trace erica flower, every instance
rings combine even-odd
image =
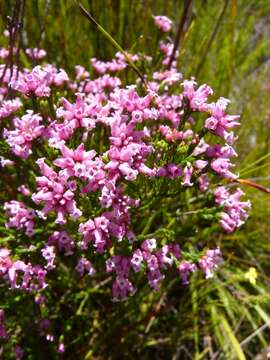
[[[197,83],[193,79],[191,80],[184,80],[183,85],[184,89],[183,94],[189,101],[190,108],[193,110],[202,111],[202,112],[207,111],[209,104],[208,106],[207,100],[209,96],[213,93],[213,91],[209,86],[205,84],[200,86],[196,89],[196,87]]]
[[[182,284],[185,285],[189,283],[189,280],[188,280],[190,273],[194,272],[196,269],[196,265],[188,261],[182,261],[178,267],[178,270],[180,275],[181,281],[182,279]]]
[[[32,59],[38,60],[44,58],[47,54],[47,52],[43,49],[34,48],[30,49],[32,48],[27,48],[25,51],[28,56]]]
[[[203,257],[199,260],[199,266],[206,276],[206,278],[209,278],[213,276],[213,270],[215,270],[218,266],[221,261],[221,252],[219,248],[218,248],[211,250],[207,250]]]
[[[0,119],[3,118],[5,118],[9,116],[13,113],[17,111],[22,105],[22,103],[20,99],[18,98],[16,98],[12,100],[4,100],[0,106]]]
[[[229,159],[223,158],[219,158],[211,162],[211,168],[219,175],[225,178],[234,179],[236,179],[238,176],[232,173],[229,169],[234,166],[230,161]]]
[[[220,224],[225,231],[229,233],[233,232],[234,230],[242,225],[248,217],[247,209],[251,207],[250,201],[240,201],[240,199],[245,193],[238,188],[235,193],[231,194],[223,187],[218,187],[214,193],[216,202],[223,206],[224,212],[221,213]]]
[[[51,80],[51,76],[50,72],[45,70],[39,66],[37,66],[30,72],[21,73],[17,80],[12,80],[10,84],[12,88],[27,96],[34,95],[38,97],[48,97],[51,91],[49,85]]]
[[[4,186],[3,197],[14,195],[14,199],[5,201],[6,227],[25,232],[33,241],[32,245],[23,244],[24,236],[18,236],[18,244],[13,257],[7,248],[0,249],[0,276],[9,283],[10,288],[35,292],[46,288],[46,273],[55,268],[57,263],[73,266],[80,276],[97,274],[93,282],[107,273],[112,281],[113,301],[121,301],[135,293],[137,283],[147,282],[152,290],[158,291],[167,274],[179,273],[182,284],[188,284],[190,275],[195,271],[202,272],[207,278],[212,276],[221,261],[221,250],[217,248],[199,252],[204,240],[198,238],[199,245],[195,244],[195,234],[207,223],[217,221],[228,234],[239,228],[247,219],[250,202],[242,200],[243,192],[239,189],[233,191],[228,186],[215,188],[215,184],[225,179],[234,180],[238,177],[232,171],[237,153],[232,144],[237,138],[234,129],[240,125],[238,116],[227,113],[229,100],[221,97],[215,102],[210,101],[213,91],[208,84],[199,85],[194,78],[186,80],[177,68],[178,51],[173,54],[174,45],[168,36],[166,40],[159,43],[161,63],[156,71],[147,70],[147,78],[128,83],[121,73],[129,64],[129,60],[151,63],[152,58],[140,54],[118,53],[110,60],[90,59],[92,69],[91,76],[87,68],[77,64],[73,80],[64,70],[49,64],[28,69],[0,65],[0,116],[4,129],[3,155],[0,159],[1,168],[4,172]],[[56,336],[47,330],[42,332],[48,341],[54,342],[60,353],[64,351],[64,335]],[[170,32],[173,23],[165,16],[154,16],[155,25],[163,32]],[[47,54],[43,49],[26,49],[26,54],[35,62]],[[8,99],[10,87],[19,94],[17,99]],[[24,115],[14,117],[11,122],[9,117],[22,109],[28,109]],[[195,229],[191,239],[183,233],[190,228]],[[46,307],[52,297],[48,296],[45,302],[36,302],[40,306]],[[13,231],[4,229],[4,239],[9,239]],[[0,57],[6,58],[6,49],[1,49]],[[8,183],[9,179],[15,183],[14,189]],[[11,34],[15,36],[15,29],[10,29]],[[31,107],[39,110],[35,114]],[[167,69],[173,55],[174,59]],[[8,156],[8,147],[12,153]],[[197,216],[185,216],[193,213]],[[26,206],[21,199],[31,207]]]
[[[154,16],[155,25],[161,30],[161,31],[166,32],[170,31],[172,27],[172,22],[168,17],[164,16]]]
[[[225,113],[225,111],[230,101],[224,98],[220,98],[216,103],[212,103],[208,105],[209,110],[211,114],[211,117],[207,118],[205,122],[205,127],[224,139],[229,143],[231,143],[232,137],[234,141],[234,138],[229,131],[235,127],[240,125],[238,120],[240,116],[238,115],[229,115]]]
[[[47,265],[45,267],[46,269],[51,270],[55,267],[54,261],[55,259],[55,251],[54,246],[52,246],[46,245],[41,251],[42,255],[46,261],[47,263]]]
[[[15,228],[19,230],[23,230],[28,236],[32,236],[34,232],[34,223],[33,218],[34,220],[35,215],[34,211],[31,209],[27,209],[25,205],[22,203],[18,201],[13,200],[4,204],[4,210],[6,211],[6,215],[8,218],[8,222],[6,222],[6,227],[11,228]]]
[[[88,260],[84,258],[80,258],[75,268],[80,274],[82,277],[86,271],[90,276],[95,275],[96,271],[93,266],[91,262]]]
[[[23,118],[14,118],[13,122],[15,129],[11,130],[4,129],[4,136],[6,140],[10,146],[13,152],[18,156],[24,159],[28,157],[32,153],[31,149],[33,141],[41,136],[42,136],[44,130],[44,126],[40,124],[43,118],[40,115],[36,114],[31,110],[28,110],[26,114],[21,117]]]
[[[79,218],[81,215],[81,211],[77,208],[76,203],[74,199],[74,193],[69,187],[69,183],[67,180],[68,177],[63,173],[57,173],[45,163],[44,159],[40,159],[36,162],[40,168],[42,176],[37,178],[37,188],[38,192],[34,193],[32,196],[33,201],[37,204],[44,203],[45,205],[42,210],[38,212],[39,216],[45,219],[47,214],[52,211],[54,211],[57,213],[57,217],[56,222],[60,224],[64,224],[66,222],[65,215],[68,214],[75,219]]]
[[[133,295],[136,291],[136,290],[132,284],[128,279],[123,277],[117,276],[114,282],[113,281],[112,289],[113,297],[113,301],[125,300],[126,299],[128,295]]]
[[[81,247],[85,249],[87,248],[89,243],[92,242],[98,252],[102,252],[104,251],[109,239],[109,221],[105,216],[101,216],[94,219],[95,220],[89,219],[86,223],[82,224],[80,224],[79,228],[79,232],[83,234],[83,240],[81,243]]]

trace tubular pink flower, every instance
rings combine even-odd
[[[160,16],[154,16],[154,20],[155,24],[161,31],[166,32],[170,31],[172,27],[172,22],[167,16],[163,16],[159,15]]]

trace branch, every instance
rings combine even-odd
[[[186,0],[184,7],[182,16],[177,29],[177,33],[175,38],[173,50],[168,64],[168,70],[170,69],[173,62],[175,58],[175,54],[178,47],[179,47],[182,36],[184,29],[190,10],[192,6],[192,0]]]

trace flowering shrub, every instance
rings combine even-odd
[[[211,277],[221,261],[221,250],[217,243],[210,249],[194,235],[210,226],[215,231],[233,232],[245,222],[250,203],[241,199],[244,194],[240,189],[234,190],[232,186],[239,176],[232,172],[234,158],[237,154],[232,146],[236,138],[233,129],[240,125],[239,116],[227,114],[228,99],[214,97],[212,88],[205,84],[198,86],[194,78],[185,80],[177,69],[175,59],[169,67],[174,45],[170,42],[160,42],[160,64],[157,71],[146,70],[144,81],[139,78],[129,83],[121,74],[128,66],[128,60],[150,69],[151,58],[138,54],[116,54],[115,58],[106,62],[91,58],[91,73],[80,65],[76,66],[74,78],[51,64],[38,65],[31,69],[9,68],[6,63],[0,66],[1,90],[0,117],[2,130],[1,149],[1,164],[4,174],[17,187],[15,194],[7,189],[3,209],[5,216],[4,244],[0,251],[0,275],[11,291],[22,291],[34,294],[36,304],[43,308],[50,293],[50,283],[63,263],[74,269],[73,277],[91,276],[94,284],[101,276],[110,278],[113,301],[122,301],[140,291],[141,282],[147,282],[152,290],[158,291],[168,276],[179,277],[179,283],[188,284],[191,272],[201,272],[207,278]],[[164,32],[170,32],[173,23],[166,17],[155,16],[155,24]],[[41,316],[40,334],[45,334],[48,341],[55,341],[45,317]],[[27,49],[27,56],[39,62],[47,55],[43,49]],[[3,310],[0,315],[0,336],[6,339],[5,316]],[[22,357],[22,350],[16,345],[16,358]],[[65,348],[60,338],[58,352],[64,352]],[[1,49],[2,59],[6,58],[6,49]]]

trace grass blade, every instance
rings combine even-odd
[[[221,323],[224,329],[228,336],[232,346],[238,359],[241,360],[246,360],[246,358],[240,344],[234,334],[232,329],[227,321],[224,316],[220,314],[219,316],[220,318]]]
[[[118,51],[122,53],[125,58],[126,61],[139,77],[144,85],[146,85],[146,83],[144,77],[139,70],[136,65],[132,62],[127,54],[124,50],[110,34],[99,24],[87,10],[83,7],[81,3],[77,3],[83,15],[94,24],[97,29],[103,34]]]

